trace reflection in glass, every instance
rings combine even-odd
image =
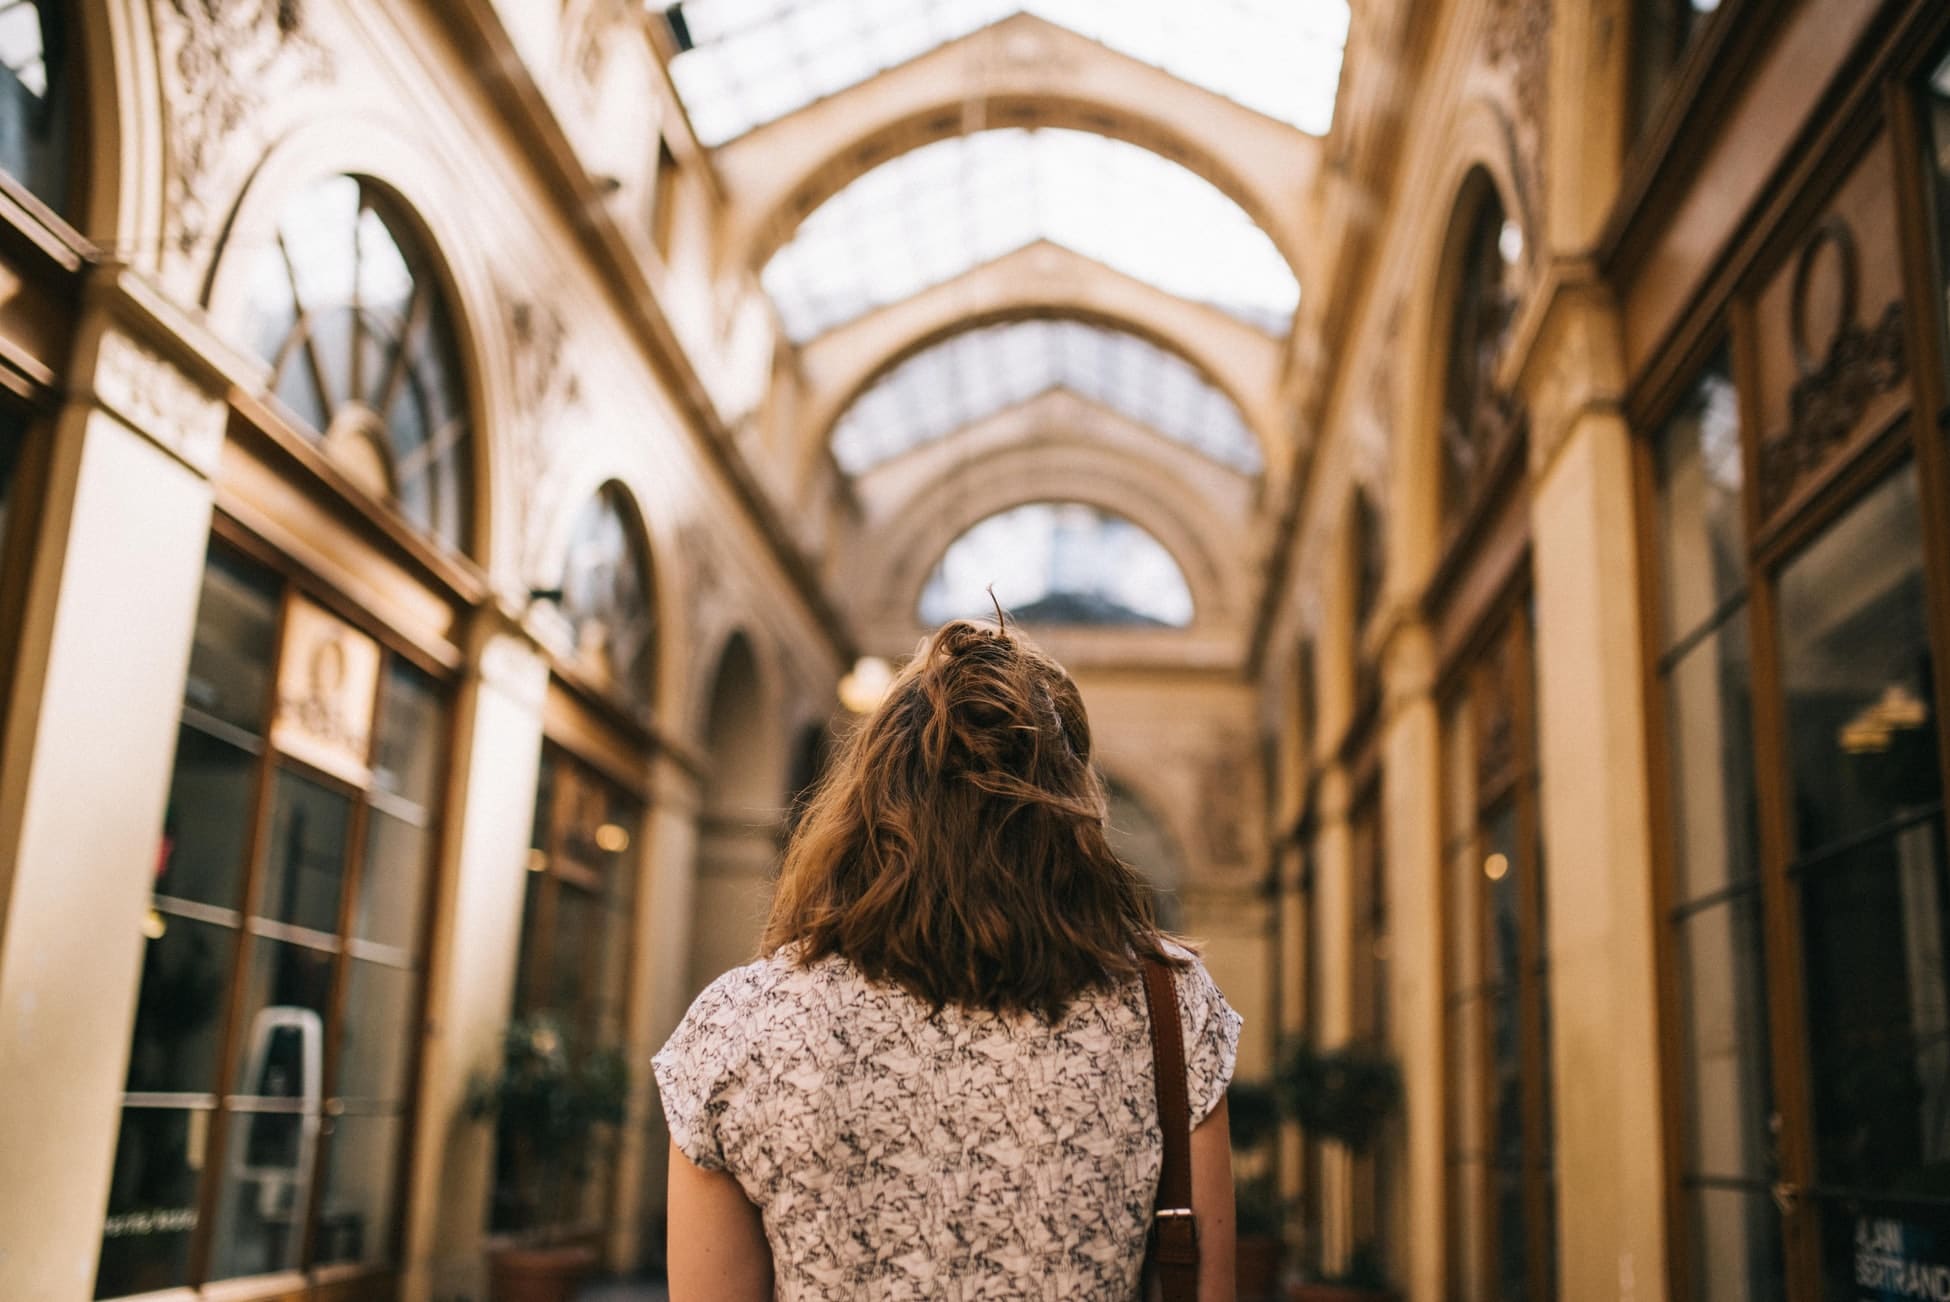
[[[334,1119],[326,1146],[326,1174],[321,1201],[315,1257],[319,1264],[346,1262],[380,1263],[389,1258],[396,1182],[395,1170],[403,1121],[396,1115],[347,1114]]]
[[[212,549],[206,561],[185,693],[185,706],[260,737],[265,732],[279,613],[278,591],[271,577],[222,551]]]
[[[243,1034],[237,1043],[237,1072],[231,1092],[237,1095],[298,1101],[315,1108],[322,1098],[323,1026],[330,993],[333,959],[332,953],[259,936],[252,938]]]
[[[1654,450],[1659,506],[1659,550],[1663,627],[1661,646],[1668,646],[1694,632],[1745,587],[1745,547],[1741,509],[1742,465],[1738,405],[1727,357],[1720,355],[1701,372],[1688,395],[1658,435]]]
[[[426,809],[435,804],[442,760],[447,748],[444,697],[435,681],[395,656],[391,663],[383,685],[372,759],[373,780],[378,787]]]
[[[1217,308],[1270,334],[1284,336],[1301,295],[1292,268],[1266,233],[1240,206],[1196,172],[1138,145],[1080,130],[1002,128],[949,137],[896,156],[865,173],[814,210],[763,268],[762,284],[776,304],[788,334],[796,343],[1044,240],[1176,296]]]
[[[1108,408],[1142,426],[1244,474],[1256,474],[1264,467],[1259,445],[1237,404],[1185,358],[1132,334],[1078,321],[1034,319],[977,328],[955,335],[900,362],[863,391],[837,423],[830,440],[835,458],[848,474],[860,474],[916,448],[931,444],[1058,388]]]
[[[257,756],[186,724],[180,730],[154,885],[156,895],[232,909],[240,908],[257,774]]]
[[[349,1099],[398,1104],[405,1095],[405,1072],[416,1038],[410,1023],[416,983],[411,971],[382,963],[352,958],[349,969],[345,1017],[341,1032],[339,1069],[334,1094]]]
[[[565,561],[561,610],[573,630],[575,662],[633,709],[647,712],[654,687],[654,615],[649,565],[623,489],[612,482],[583,507],[576,520]]]
[[[190,1109],[129,1107],[122,1114],[94,1294],[100,1299],[160,1290],[186,1284],[192,1235],[196,1225],[201,1152],[209,1113]]]
[[[218,1204],[218,1223],[211,1244],[211,1279],[228,1279],[294,1269],[300,1265],[311,1177],[316,1159],[319,1119],[316,1113],[277,1113],[243,1112],[230,1116]]]
[[[8,0],[0,5],[0,167],[58,212],[68,208],[73,154],[73,116],[78,63],[65,16],[66,5],[45,0]]]
[[[277,774],[262,899],[257,910],[260,916],[326,933],[337,933],[348,842],[351,800],[286,770]]]
[[[1778,1214],[1769,1195],[1761,1190],[1739,1190],[1714,1187],[1693,1187],[1688,1192],[1697,1250],[1693,1253],[1697,1296],[1703,1302],[1774,1302],[1785,1295]]]
[[[1025,623],[1086,624],[1186,627],[1194,616],[1190,589],[1175,559],[1156,539],[1135,524],[1090,506],[1072,503],[1033,503],[993,516],[965,532],[944,552],[922,594],[919,613],[922,623],[937,624],[953,618],[994,618],[989,585],[1012,619]]]
[[[1462,246],[1448,332],[1440,438],[1442,453],[1442,516],[1445,532],[1454,530],[1481,495],[1492,464],[1516,435],[1512,405],[1500,400],[1497,378],[1512,322],[1522,246],[1521,230],[1507,218],[1493,182],[1479,170],[1473,177],[1474,208]]]
[[[1752,693],[1746,614],[1742,609],[1717,630],[1693,646],[1667,672],[1667,723],[1677,875],[1676,903],[1691,901],[1752,878],[1756,872],[1757,808],[1753,768]]]
[[[318,185],[286,211],[274,241],[249,271],[247,318],[242,335],[273,368],[272,390],[295,418],[318,437],[346,474],[375,496],[392,502],[413,525],[452,548],[465,548],[470,525],[469,423],[457,341],[440,287],[411,233],[382,195],[355,178],[339,176]]]
[[[149,919],[152,936],[146,943],[126,1088],[131,1092],[215,1094],[220,1088],[222,1015],[238,934],[229,928],[156,910]]]
[[[1696,1175],[1772,1179],[1776,1171],[1769,1122],[1772,1110],[1767,1015],[1763,977],[1763,935],[1759,896],[1749,893],[1689,915],[1679,922],[1679,980],[1685,1028],[1684,1051],[1687,1070],[1687,1173]]]
[[[368,847],[351,935],[358,939],[388,946],[407,956],[418,954],[431,837],[427,830],[376,809],[368,814]]]
[[[1926,131],[1924,163],[1935,231],[1939,336],[1950,350],[1950,56],[1946,56],[1934,69],[1926,81],[1922,92]],[[1950,377],[1950,351],[1946,351],[1942,361],[1946,375]]]

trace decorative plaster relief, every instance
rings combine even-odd
[[[568,362],[568,330],[560,313],[550,304],[529,299],[503,285],[496,296],[508,305],[508,336],[512,343],[513,388],[518,417],[513,423],[509,451],[516,505],[522,572],[545,588],[554,577],[541,574],[546,552],[545,510],[557,468],[559,443],[566,434],[565,414],[582,405],[581,379]]]
[[[1511,87],[1515,113],[1514,134],[1527,233],[1536,238],[1542,230],[1536,219],[1545,181],[1544,143],[1547,133],[1549,55],[1553,6],[1549,0],[1495,0],[1490,16],[1485,49],[1486,63],[1506,76]]]
[[[331,80],[336,71],[331,53],[306,29],[306,0],[154,0],[159,54],[170,86],[166,101],[169,154],[167,206],[176,254],[188,256],[214,237],[228,208],[231,187],[218,184],[224,158],[258,154],[243,142],[265,143],[261,111],[282,89]]]
[[[92,386],[96,401],[133,428],[151,438],[207,477],[215,469],[227,423],[227,405],[162,355],[123,332],[111,329],[104,333],[97,350]]]

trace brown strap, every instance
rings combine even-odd
[[[1157,1108],[1163,1139],[1163,1154],[1153,1226],[1152,1257],[1157,1270],[1162,1302],[1196,1302],[1199,1251],[1192,1209],[1189,1100],[1182,1030],[1172,973],[1164,964],[1152,961],[1145,964],[1144,983],[1150,1018]]]

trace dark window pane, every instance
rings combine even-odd
[[[349,1099],[390,1104],[402,1102],[406,1090],[404,1077],[415,1039],[410,1021],[416,982],[413,972],[377,962],[355,959],[350,961],[341,1048],[341,1060],[335,1093]]]
[[[24,423],[12,409],[0,409],[0,549],[4,549],[7,538],[7,521],[12,488],[25,440]],[[0,561],[5,561],[4,552],[0,550]]]
[[[320,1210],[316,1258],[320,1265],[341,1262],[382,1263],[389,1259],[394,1225],[393,1208],[402,1126],[399,1116],[349,1114],[335,1119],[326,1145],[328,1166]]]
[[[1488,469],[1516,432],[1512,423],[1516,409],[1497,392],[1496,377],[1508,338],[1515,301],[1513,286],[1522,250],[1522,232],[1508,220],[1491,179],[1480,173],[1475,176],[1477,200],[1462,247],[1447,342],[1444,401],[1440,427],[1442,516],[1445,531],[1453,531],[1481,493]]]
[[[67,206],[73,162],[72,119],[79,60],[63,16],[65,6],[48,0],[16,0],[0,5],[0,169],[4,169],[58,212]]]
[[[343,796],[287,771],[276,776],[269,842],[259,916],[328,933],[337,933],[352,803]]]
[[[1752,696],[1746,617],[1744,611],[1694,647],[1667,672],[1667,738],[1670,756],[1673,823],[1677,868],[1676,895],[1679,902],[1701,898],[1752,877],[1756,871],[1757,813],[1753,767]]]
[[[307,947],[255,936],[252,947],[242,1039],[238,1043],[238,1074],[232,1092],[241,1095],[301,1101],[315,1108],[321,1100],[324,1039],[324,1016],[329,1000],[333,955]]]
[[[134,1092],[216,1093],[221,1087],[221,1023],[238,937],[233,929],[157,911],[150,918],[151,939],[147,940],[126,1088]]]
[[[1790,564],[1780,580],[1780,625],[1797,851],[1804,858],[1822,847],[1941,801],[1933,712],[1935,703],[1925,611],[1919,507],[1914,467],[1905,467],[1864,498]]]
[[[435,804],[448,740],[443,699],[437,684],[419,671],[395,659],[384,683],[373,762],[374,781],[382,788],[427,809]]]
[[[1750,895],[1694,913],[1678,924],[1679,991],[1682,1004],[1688,1141],[1684,1170],[1689,1174],[1772,1179],[1774,1171],[1766,998],[1763,977],[1763,937],[1759,898]]]
[[[1946,929],[1950,923],[1939,819],[1933,819],[1893,836],[1877,838],[1807,877],[1802,886],[1807,1001],[1819,1172],[1826,1183],[1887,1193],[1950,1196],[1950,982],[1946,982]]]
[[[187,706],[258,735],[264,732],[279,614],[278,590],[272,577],[218,550],[207,558],[185,691]]]
[[[319,1119],[316,1113],[240,1113],[231,1115],[218,1209],[218,1222],[212,1244],[211,1279],[227,1279],[294,1269],[299,1265],[311,1176],[317,1156]]]
[[[1925,164],[1935,228],[1937,263],[1936,301],[1939,312],[1939,338],[1950,338],[1950,55],[1935,66],[1923,88],[1924,111],[1927,127]],[[1950,353],[1942,359],[1946,374],[1950,376]]]
[[[1497,1223],[1495,1250],[1496,1295],[1501,1302],[1522,1302],[1530,1296],[1528,1285],[1528,1240],[1524,1198],[1524,1181],[1520,1172],[1499,1170],[1493,1173]]]
[[[241,907],[244,871],[249,851],[250,819],[256,784],[257,757],[188,725],[180,730],[154,889],[160,895],[233,909]]]
[[[110,1298],[186,1285],[191,1238],[197,1222],[198,1182],[209,1125],[208,1112],[168,1108],[126,1108],[122,1114],[94,1296]]]
[[[352,934],[359,939],[395,947],[408,955],[418,955],[431,837],[427,831],[375,809],[369,813],[367,860],[363,872]]]
[[[1515,807],[1507,804],[1489,818],[1484,829],[1485,851],[1481,869],[1487,880],[1484,919],[1485,984],[1514,989],[1521,957],[1519,873]]]
[[[589,945],[601,920],[601,913],[596,901],[581,890],[558,883],[554,919],[550,992],[546,1006],[561,1013],[578,1031],[587,1032],[594,1012],[585,996],[586,975],[590,960]]]
[[[648,561],[629,516],[630,509],[619,486],[608,485],[583,508],[575,523],[565,563],[561,609],[571,626],[577,665],[626,704],[638,710],[648,710],[653,689],[653,612]]]
[[[1654,441],[1659,505],[1659,548],[1661,604],[1661,646],[1668,646],[1698,629],[1710,615],[1741,590],[1745,583],[1745,552],[1741,510],[1742,460],[1738,406],[1727,360],[1722,356],[1705,369],[1680,407]]]
[[[1685,57],[1703,27],[1706,18],[1719,7],[1720,0],[1635,0],[1633,7],[1633,131],[1635,136],[1647,128],[1661,105],[1668,82],[1685,61]]]
[[[1689,1189],[1687,1197],[1694,1241],[1695,1297],[1701,1302],[1773,1302],[1785,1296],[1779,1214],[1767,1193],[1714,1188]]]

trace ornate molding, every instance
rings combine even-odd
[[[1548,0],[1494,0],[1485,45],[1485,61],[1509,79],[1516,119],[1512,129],[1515,140],[1519,183],[1524,199],[1526,233],[1533,239],[1541,238],[1540,224],[1535,221],[1545,189],[1545,152],[1549,62],[1553,4]]]
[[[174,251],[180,255],[193,254],[222,225],[228,190],[214,184],[224,156],[239,149],[239,138],[259,139],[264,131],[255,121],[276,92],[292,85],[327,82],[336,72],[332,55],[307,29],[306,0],[154,0],[158,44],[165,75],[176,83],[165,101],[169,151],[167,205],[174,229]]]
[[[503,285],[498,296],[507,305],[514,401],[517,413],[508,449],[515,497],[522,572],[545,587],[554,576],[540,573],[545,549],[545,507],[556,474],[564,414],[582,405],[581,379],[569,362],[569,331],[560,313],[549,303],[531,299]]]
[[[104,332],[97,346],[91,387],[97,403],[134,429],[157,442],[201,474],[210,475],[215,469],[227,425],[227,405],[168,358],[122,331],[111,327]]]

